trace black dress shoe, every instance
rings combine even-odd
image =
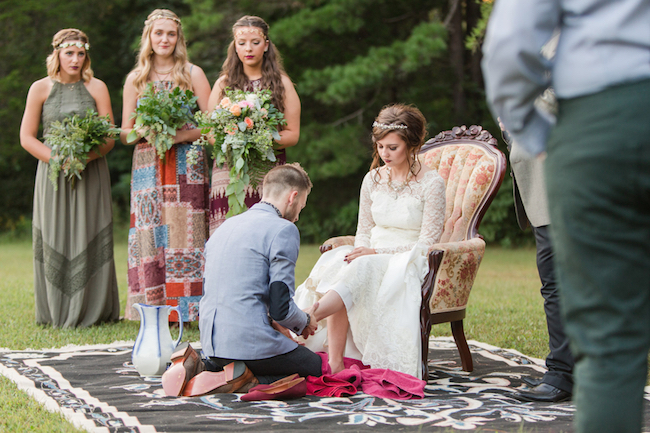
[[[533,378],[529,376],[525,376],[520,379],[525,383],[525,384],[532,388],[536,387],[542,383],[542,379],[539,379]]]
[[[520,391],[514,394],[514,397],[522,401],[545,402],[551,402],[555,403],[570,400],[572,395],[570,392],[564,391],[549,384],[545,383],[542,383],[531,389],[524,391]]]

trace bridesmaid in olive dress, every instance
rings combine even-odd
[[[51,150],[47,142],[38,138],[39,123],[43,124],[43,135],[47,134],[52,123],[77,114],[83,117],[88,109],[93,109],[101,116],[109,115],[112,123],[113,119],[108,89],[102,81],[94,77],[90,65],[88,37],[82,31],[75,29],[64,29],[55,34],[52,41],[53,51],[47,58],[47,76],[33,83],[29,90],[20,131],[21,145],[38,160],[34,194],[33,226],[34,282],[36,322],[40,324],[50,324],[55,327],[84,327],[107,321],[116,321],[119,317],[119,300],[113,254],[112,210],[109,172],[106,159],[101,157],[113,148],[114,140],[106,140],[99,152],[90,154],[87,166],[73,188],[60,172],[56,191],[48,178]]]

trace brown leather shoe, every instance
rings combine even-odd
[[[256,379],[253,374],[242,361],[235,361],[225,366],[223,370],[218,372],[204,371],[190,379],[184,388],[183,392],[183,396],[200,396],[219,393],[231,393],[235,392],[245,385]]]
[[[171,358],[172,364],[162,375],[162,386],[167,396],[180,396],[188,381],[197,374],[204,370],[203,363],[198,353],[193,349],[189,343],[183,343],[177,347],[177,350],[172,354]]]
[[[247,393],[251,390],[257,388],[257,386],[261,386],[258,380],[254,375],[251,380],[243,385],[238,389],[233,392],[240,393]]]

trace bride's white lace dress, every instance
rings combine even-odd
[[[429,247],[438,241],[442,233],[445,210],[445,183],[436,171],[429,171],[418,181],[411,180],[406,187],[398,191],[378,176],[377,169],[366,174],[361,187],[359,217],[355,245],[374,248],[378,254],[362,256],[349,263],[344,262],[345,255],[352,250],[351,246],[339,247],[322,255],[312,270],[308,279],[296,289],[295,301],[301,309],[307,308],[329,290],[335,290],[343,297],[347,309],[350,326],[346,356],[359,359],[374,368],[387,368],[420,377],[421,356],[420,323],[421,286],[428,269],[426,254]],[[316,334],[305,341],[306,346],[315,351],[327,351],[326,323],[323,319]]]

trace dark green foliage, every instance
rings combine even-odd
[[[0,16],[6,42],[0,47],[0,125],[4,134],[0,137],[0,201],[11,204],[0,209],[0,226],[7,227],[22,216],[31,214],[31,197],[36,160],[19,147],[18,130],[28,85],[45,74],[44,59],[49,52],[52,35],[62,27],[77,27],[87,32],[90,38],[93,67],[97,76],[106,82],[111,93],[116,124],[121,124],[121,89],[126,75],[133,66],[144,19],[153,8],[166,7],[175,11],[182,19],[191,61],[203,68],[211,84],[217,79],[232,35],[230,26],[243,15],[259,15],[270,24],[270,37],[282,54],[286,71],[295,83],[302,104],[301,137],[298,145],[287,150],[288,160],[301,162],[311,176],[314,187],[299,224],[304,242],[319,242],[332,235],[353,234],[356,228],[358,197],[361,182],[370,165],[371,145],[369,137],[372,120],[384,105],[396,102],[410,103],[419,107],[428,121],[429,137],[460,124],[480,124],[498,137],[498,130],[486,107],[478,65],[480,50],[465,49],[464,41],[472,35],[474,42],[481,33],[473,30],[485,22],[471,17],[470,10],[480,9],[471,2],[459,3],[462,22],[459,48],[451,30],[443,26],[449,12],[449,0],[272,0],[261,2],[254,0],[188,0],[157,3],[150,0],[71,1],[63,3],[47,0],[28,2],[5,0]],[[530,234],[519,231],[515,221],[510,186],[507,179],[484,219],[480,231],[488,241],[514,244],[530,238]],[[116,220],[128,221],[130,172],[133,147],[117,144],[107,157],[112,178]],[[463,51],[459,58],[451,55],[459,50]]]
[[[137,46],[146,16],[155,8],[170,8],[182,16],[189,10],[182,0],[167,0],[162,2],[150,0],[119,0],[101,1],[95,0],[79,1],[37,0],[31,1],[3,0],[0,9],[0,26],[2,30],[2,42],[0,46],[0,160],[0,224],[0,231],[12,230],[30,220],[32,211],[33,191],[37,160],[20,147],[19,130],[27,93],[31,83],[46,75],[45,59],[51,51],[52,36],[59,30],[65,28],[79,28],[89,36],[91,48],[89,52],[95,76],[105,82],[109,88],[116,125],[121,125],[122,87],[126,76],[135,63]],[[124,146],[117,142],[114,148],[107,156],[112,182],[125,185],[122,175],[130,173],[133,146]],[[128,188],[118,188],[111,191],[118,207],[113,209],[118,218],[128,218],[129,199]]]
[[[250,92],[226,88],[225,96],[212,112],[197,112],[196,119],[202,133],[214,137],[213,155],[216,165],[229,167],[229,183],[226,189],[229,207],[226,217],[237,215],[247,210],[245,200],[247,184],[256,189],[276,161],[274,149],[276,141],[281,138],[277,128],[287,124],[284,115],[272,103],[272,92],[268,89]],[[205,135],[194,143],[206,145],[210,142]],[[192,151],[188,156],[188,162],[195,163],[197,154]]]
[[[131,143],[137,140],[139,130],[148,141],[154,146],[160,159],[164,159],[167,151],[173,146],[176,131],[188,123],[195,123],[192,112],[197,106],[197,97],[189,90],[182,91],[178,86],[169,91],[163,88],[158,88],[150,82],[140,98],[139,103],[131,117],[135,119],[134,127],[125,139]]]
[[[92,109],[88,109],[85,116],[81,117],[76,114],[61,121],[53,122],[50,126],[46,139],[52,150],[52,154],[49,165],[49,172],[48,176],[57,191],[58,187],[58,175],[62,169],[67,180],[71,182],[73,189],[76,178],[81,179],[81,173],[85,169],[87,160],[91,152],[99,152],[99,148],[104,144],[106,139],[114,139],[119,135],[120,129],[113,126],[108,115],[101,117]]]

